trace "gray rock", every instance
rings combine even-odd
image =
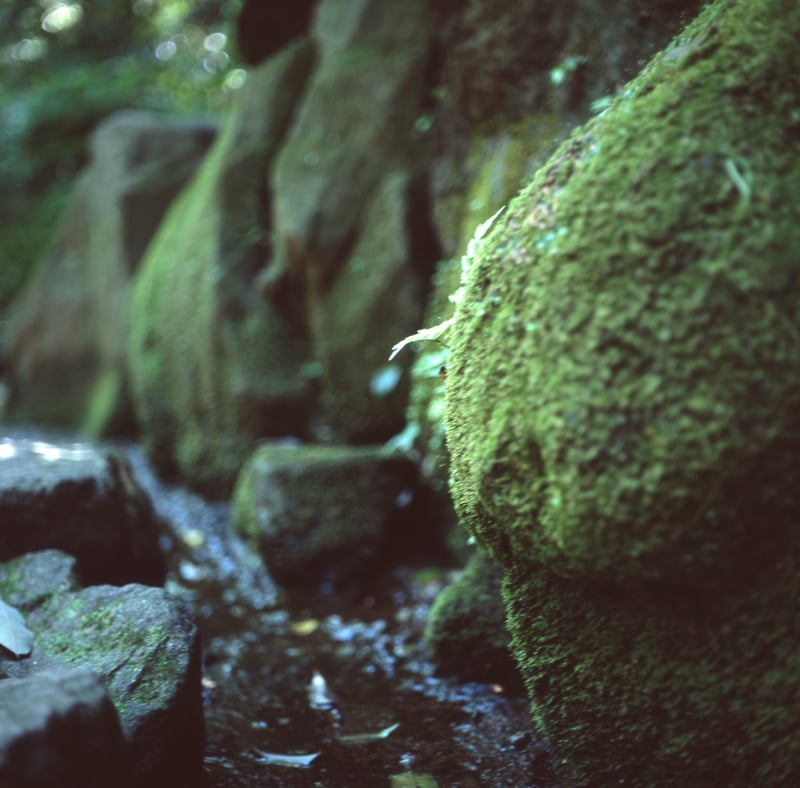
[[[234,527],[259,549],[265,563],[276,581],[283,584],[316,586],[328,583],[340,583],[365,575],[380,559],[398,558],[402,545],[396,541],[401,533],[406,544],[419,551],[424,540],[416,530],[425,528],[413,521],[411,504],[416,492],[416,469],[410,461],[396,458],[383,458],[378,447],[264,445],[257,450],[243,469],[236,486],[232,515]]]
[[[171,201],[191,175],[213,139],[217,127],[209,121],[187,120],[140,112],[125,112],[112,116],[99,127],[92,141],[92,161],[77,183],[50,252],[32,282],[12,307],[7,334],[6,366],[8,391],[7,417],[15,421],[35,422],[77,428],[93,436],[129,426],[132,418],[127,398],[124,365],[126,299],[129,280]]]
[[[72,558],[56,551],[43,551],[0,565],[0,595],[24,612],[27,625],[34,635],[31,657],[16,660],[4,651],[0,656],[0,679],[37,681],[43,672],[73,668],[89,668],[102,682],[118,714],[131,765],[132,784],[189,784],[200,770],[205,738],[200,689],[200,644],[197,628],[183,603],[160,588],[131,585],[122,587],[96,586],[76,591],[65,590],[71,582]],[[53,577],[41,583],[48,570]],[[121,784],[115,780],[105,785]],[[7,682],[0,680],[1,689]]]
[[[119,584],[133,581],[160,584],[164,577],[164,560],[159,548],[159,530],[151,502],[135,481],[125,461],[115,453],[102,452],[86,444],[3,438],[0,442],[0,560],[6,560],[32,551],[57,548],[75,556],[80,577],[87,583],[106,582]]]
[[[31,610],[46,602],[54,594],[66,591],[76,591],[80,588],[77,571],[77,561],[74,557],[56,549],[48,549],[26,554],[12,560],[0,564],[0,599],[22,611]]]
[[[0,680],[0,785],[10,788],[102,788],[130,785],[130,764],[117,714],[100,679],[87,668],[67,669],[61,668],[39,673],[28,678]]]
[[[197,629],[184,604],[163,590],[134,584],[122,587],[94,586],[80,591],[56,594],[26,616],[27,624],[34,634],[33,655],[28,659],[0,658],[0,675],[35,680],[41,670],[61,666],[89,668],[101,679],[119,715],[122,731],[130,753],[135,784],[191,778],[201,767],[204,744],[204,729],[200,685],[200,643]]]

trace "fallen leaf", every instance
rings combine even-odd
[[[371,732],[337,735],[336,738],[340,743],[349,744],[361,744],[381,740],[386,738],[399,727],[399,723],[395,723],[377,732]]]
[[[313,633],[319,628],[320,624],[319,620],[314,618],[310,618],[290,623],[289,628],[292,633],[301,636],[305,636]]]
[[[405,773],[390,776],[390,784],[391,788],[438,788],[438,784],[434,777],[427,773],[417,773],[407,772]]]
[[[267,752],[254,748],[259,757],[258,762],[270,765],[274,765],[295,768],[308,768],[311,764],[322,752],[306,754],[290,754]]]
[[[27,627],[21,614],[13,607],[0,600],[0,645],[17,657],[27,656],[31,653],[33,641],[33,634]]]
[[[325,679],[319,671],[314,670],[312,678],[307,687],[307,691],[310,708],[317,710],[330,710],[336,706],[336,699],[333,694],[329,689]]]

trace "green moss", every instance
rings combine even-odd
[[[25,574],[18,562],[9,562],[3,564],[0,570],[0,599],[8,600],[16,597],[18,593],[24,589]]]
[[[800,765],[795,733],[798,727],[797,514],[800,509],[800,279],[796,187],[800,174],[800,49],[800,6],[787,0],[722,1],[712,4],[614,100],[606,112],[577,131],[536,174],[498,221],[473,266],[451,338],[445,413],[454,501],[462,521],[508,570],[507,602],[516,655],[533,701],[534,716],[572,783],[783,785],[797,782]]]
[[[800,652],[797,647],[798,618],[794,601],[800,589],[797,554],[765,573],[758,584],[743,595],[723,600],[640,591],[633,595],[611,585],[563,579],[539,565],[512,571],[505,581],[512,645],[532,699],[532,717],[550,744],[561,771],[571,786],[632,785],[682,786],[686,785],[781,786],[796,784],[800,776],[800,756],[796,743],[797,717],[796,699],[800,690]]]
[[[123,395],[123,389],[120,369],[109,369],[104,372],[95,385],[88,403],[85,408],[85,414],[78,430],[84,435],[95,438],[101,436],[111,422],[115,411],[118,407],[120,399]]]
[[[444,674],[458,676],[461,680],[499,683],[507,688],[518,688],[521,680],[509,653],[509,640],[504,621],[505,615],[500,588],[502,572],[483,550],[473,553],[465,569],[455,581],[440,593],[430,611],[425,632],[426,643],[432,650],[439,669]]]
[[[476,263],[454,343],[448,397],[449,437],[460,459],[452,481],[466,521],[498,550],[502,543],[491,523],[500,523],[513,552],[561,562],[563,569],[700,580],[708,566],[723,567],[751,557],[748,533],[769,512],[770,527],[779,532],[800,503],[800,464],[778,446],[798,430],[792,369],[798,369],[796,248],[799,234],[791,195],[798,172],[798,145],[790,130],[797,124],[795,51],[789,23],[776,29],[746,23],[744,6],[717,3],[683,34],[681,47],[656,58],[604,114],[574,134],[507,209],[484,258]],[[741,499],[748,488],[760,490],[756,510]]]
[[[425,320],[427,326],[442,324],[451,317],[456,307],[448,298],[460,287],[461,260],[477,226],[497,211],[516,193],[535,167],[555,145],[558,137],[558,128],[554,115],[542,113],[506,126],[502,132],[484,136],[477,135],[464,167],[467,172],[468,187],[445,212],[452,214],[448,221],[451,227],[442,229],[443,235],[457,237],[456,255],[440,263],[433,279],[433,293],[430,299]],[[443,416],[444,404],[444,379],[449,351],[446,343],[429,342],[416,347],[417,358],[412,369],[412,387],[407,417],[408,423],[416,426],[416,444],[428,476],[434,484],[442,487],[446,484],[448,465],[445,448]]]

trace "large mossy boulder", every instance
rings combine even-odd
[[[604,113],[574,133],[506,209],[473,261],[450,340],[445,417],[452,464],[451,487],[460,518],[507,570],[505,592],[515,652],[533,702],[533,711],[571,783],[784,785],[800,780],[800,751],[797,746],[800,634],[796,610],[800,492],[800,343],[800,227],[795,192],[800,170],[800,49],[800,7],[788,0],[714,2],[624,90]]]
[[[459,5],[434,0],[432,4],[436,18],[436,42],[442,61],[439,76],[441,101],[435,112],[436,136],[445,143],[432,162],[430,176],[433,219],[444,258],[437,269],[423,325],[439,324],[451,317],[455,308],[448,297],[458,288],[461,271],[460,261],[477,226],[508,202],[527,182],[577,124],[586,120],[594,107],[605,106],[622,83],[636,74],[640,64],[668,43],[677,28],[681,15],[697,8],[697,0],[650,4],[646,10],[636,0],[618,0],[600,4],[592,0],[545,2],[538,0],[469,0]],[[448,471],[441,415],[444,400],[440,369],[447,364],[448,349],[439,343],[417,346],[417,359],[413,367],[407,432],[403,437],[421,459],[425,472],[436,486],[446,486]]]
[[[217,142],[187,188],[180,194],[150,247],[133,286],[128,353],[135,408],[151,457],[162,470],[175,470],[212,493],[229,492],[240,465],[252,449],[257,436],[302,432],[307,414],[309,383],[303,367],[308,358],[305,340],[277,309],[260,298],[252,283],[270,255],[267,231],[270,199],[264,182],[266,173],[291,120],[294,106],[311,68],[312,52],[307,42],[293,45],[251,72]]]

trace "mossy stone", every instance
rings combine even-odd
[[[450,338],[445,414],[454,501],[463,523],[507,570],[505,591],[514,651],[533,702],[533,711],[570,785],[653,784],[788,785],[800,776],[797,587],[797,513],[800,509],[800,277],[796,187],[800,173],[800,48],[800,6],[787,0],[717,0],[626,87],[604,113],[575,132],[500,216],[475,259]]]
[[[768,561],[775,545],[793,526],[800,503],[800,455],[794,446],[800,425],[800,344],[797,339],[800,304],[800,269],[796,264],[800,230],[793,193],[800,170],[796,66],[800,61],[792,32],[799,23],[798,9],[777,1],[749,6],[717,2],[626,89],[607,112],[574,133],[509,206],[473,266],[451,346],[446,409],[448,439],[454,456],[453,489],[463,520],[506,561],[525,556],[548,562],[562,570],[705,585],[755,562]]]

